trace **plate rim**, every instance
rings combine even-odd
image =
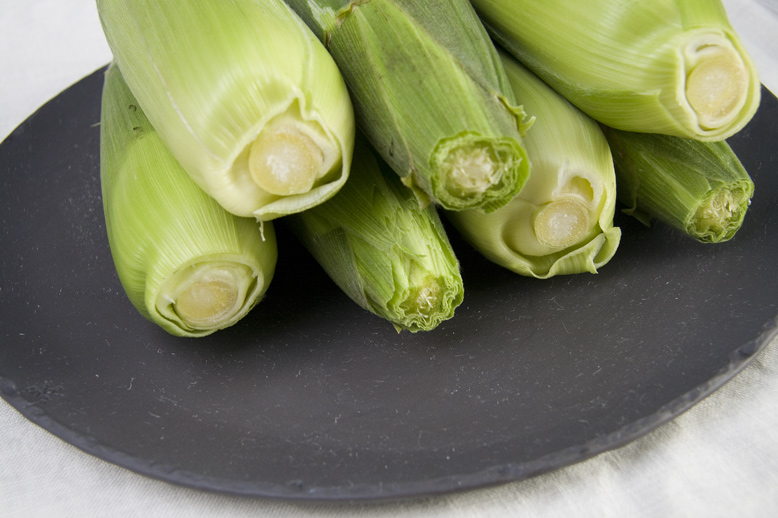
[[[120,448],[104,446],[98,440],[83,433],[75,431],[52,418],[36,403],[25,398],[13,380],[0,376],[0,397],[29,421],[58,438],[87,454],[138,474],[187,488],[230,495],[302,502],[390,501],[466,491],[520,481],[582,462],[604,452],[614,450],[644,436],[664,424],[674,419],[725,385],[751,363],[778,335],[778,314],[764,324],[754,338],[730,352],[726,363],[713,376],[694,388],[676,397],[650,414],[630,422],[607,434],[593,438],[579,445],[568,447],[528,461],[506,462],[472,472],[399,482],[357,484],[345,488],[341,486],[322,486],[308,487],[262,481],[246,482],[223,477],[205,476],[186,470],[173,469],[123,452]],[[14,136],[26,122],[67,90],[96,75],[104,72],[106,65],[83,77],[60,92],[33,112],[4,139],[1,145]]]
[[[36,404],[25,399],[12,381],[0,376],[0,397],[29,421],[67,443],[87,454],[140,475],[192,489],[228,495],[314,503],[356,501],[393,501],[466,491],[517,482],[580,463],[602,453],[620,448],[644,436],[682,414],[724,386],[752,362],[778,335],[778,314],[765,324],[757,336],[730,353],[728,363],[706,382],[677,397],[647,416],[631,422],[608,434],[594,438],[580,445],[566,448],[526,462],[508,462],[478,471],[399,483],[352,485],[347,490],[339,486],[306,488],[302,486],[265,482],[244,482],[218,477],[205,476],[185,470],[174,470],[125,453],[119,449],[105,446],[87,435],[75,432],[50,417]]]

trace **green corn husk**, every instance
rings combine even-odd
[[[563,0],[471,0],[474,6],[494,38],[546,82],[583,111],[603,124],[629,131],[667,134],[703,140],[723,140],[741,130],[755,113],[760,101],[761,87],[755,66],[729,21],[720,0],[597,0],[582,2]]]
[[[704,142],[678,137],[628,132],[602,127],[612,150],[616,169],[619,201],[627,207],[624,211],[649,226],[652,219],[660,220],[703,243],[719,243],[731,239],[741,227],[754,192],[754,183],[727,142]]]
[[[338,286],[358,305],[391,322],[397,330],[430,331],[443,321],[452,317],[456,308],[463,300],[463,285],[458,262],[434,207],[421,208],[411,191],[407,189],[364,139],[358,138],[355,148],[353,172],[348,183],[336,196],[319,206],[285,219],[294,233]]]
[[[337,63],[351,92],[358,124],[381,156],[417,195],[422,204],[433,202],[449,210],[480,208],[489,211],[505,204],[521,189],[529,173],[521,138],[526,127],[523,110],[516,103],[491,40],[467,0],[443,0],[435,2],[421,2],[414,0],[286,0],[324,42]]]
[[[616,201],[616,182],[614,166],[608,145],[597,123],[574,107],[509,55],[502,53],[504,66],[516,95],[521,98],[527,110],[538,118],[523,142],[531,159],[532,175],[522,191],[507,205],[489,214],[473,210],[447,213],[448,217],[463,236],[483,255],[492,261],[519,274],[539,278],[547,278],[557,275],[587,272],[595,273],[614,256],[619,244],[622,232],[613,223]]]
[[[100,142],[101,164],[101,184],[107,233],[117,274],[128,297],[141,314],[173,335],[191,337],[204,336],[236,323],[261,299],[270,284],[276,265],[277,249],[272,222],[264,223],[262,236],[254,219],[237,217],[227,212],[192,181],[166,148],[127,87],[117,67],[112,64],[106,73],[103,92]]]
[[[97,0],[97,7],[106,37],[125,80],[167,147],[199,186],[232,214],[266,220],[307,209],[329,198],[344,184],[349,174],[354,132],[353,112],[346,86],[333,60],[310,30],[281,0]]]

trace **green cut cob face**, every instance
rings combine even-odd
[[[333,60],[311,31],[281,0],[165,0],[98,0],[98,10],[108,43],[128,85],[166,146],[200,187],[234,215],[266,220],[307,209],[329,198],[346,182],[350,168],[354,131],[353,110],[345,84]]]
[[[377,151],[424,204],[431,202],[450,210],[477,208],[488,212],[502,206],[521,190],[529,175],[529,165],[522,141],[523,132],[528,126],[524,121],[524,113],[513,95],[493,45],[467,0],[428,2],[405,0],[354,2],[332,0],[286,0],[324,42],[338,65],[351,92],[358,124]]]
[[[746,211],[753,195],[754,186],[750,182],[742,181],[734,185],[724,186],[712,191],[707,197],[702,200],[694,214],[690,219],[688,226],[688,234],[695,236],[700,236],[700,240],[708,242],[718,242],[731,239],[737,230],[741,227],[744,220]]]
[[[106,226],[112,256],[119,279],[129,299],[141,314],[173,335],[192,337],[204,336],[234,324],[242,318],[261,300],[273,277],[277,258],[276,242],[272,222],[264,223],[261,233],[254,218],[240,218],[227,212],[193,182],[166,148],[125,83],[117,67],[111,64],[106,74],[102,98],[100,174]]]
[[[473,4],[493,37],[518,59],[567,99],[597,121],[612,127],[628,131],[658,133],[710,141],[724,140],[742,129],[754,115],[760,103],[761,87],[756,68],[737,34],[731,26],[720,0],[661,0],[638,2],[631,0],[597,0],[585,2],[516,0],[508,2],[499,0],[472,0]]]

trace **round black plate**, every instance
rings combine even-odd
[[[630,441],[684,411],[733,376],[777,333],[778,283],[774,262],[778,248],[778,180],[774,137],[778,132],[778,101],[766,91],[757,118],[730,142],[756,181],[756,195],[742,230],[730,243],[701,245],[661,225],[648,229],[623,215],[616,218],[625,235],[616,257],[596,275],[565,276],[543,281],[519,277],[488,263],[451,234],[463,268],[467,297],[454,318],[427,334],[396,333],[392,326],[353,305],[279,226],[281,253],[276,277],[264,301],[238,325],[204,339],[174,339],[142,318],[127,301],[115,274],[104,230],[98,171],[101,71],[97,71],[52,100],[16,129],[0,147],[0,213],[3,219],[0,258],[0,394],[27,418],[88,453],[140,473],[182,485],[233,494],[304,500],[380,499],[439,493],[517,480],[576,462]]]

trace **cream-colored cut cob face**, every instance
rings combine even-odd
[[[700,127],[710,130],[722,127],[731,122],[739,114],[747,100],[750,80],[748,70],[741,56],[728,40],[714,35],[701,41],[694,41],[687,47],[685,59],[687,71],[685,90],[685,96],[691,107],[697,115]]]
[[[551,202],[543,207],[536,215],[534,225],[535,234],[539,242],[551,249],[562,249],[574,245],[589,233],[592,226],[591,223],[590,210],[586,203],[573,197],[566,197]]]
[[[334,168],[340,159],[340,149],[335,145],[313,124],[304,124],[295,119],[287,117],[268,124],[250,146],[248,158],[248,169],[252,178],[258,187],[274,195],[283,196],[307,193]]]
[[[595,192],[590,180],[581,176],[573,175],[564,184],[556,195],[549,195],[550,202],[540,207],[534,219],[534,232],[539,242],[550,249],[563,249],[574,245],[584,239],[592,230],[597,221],[602,199],[606,194],[600,182],[596,179],[597,188]]]
[[[250,268],[243,264],[215,262],[185,268],[180,274],[172,276],[162,287],[156,302],[157,310],[162,314],[170,313],[175,319],[176,315],[189,329],[207,329],[223,321],[229,321],[239,312],[246,302],[246,297],[250,292],[249,288],[255,281]]]

